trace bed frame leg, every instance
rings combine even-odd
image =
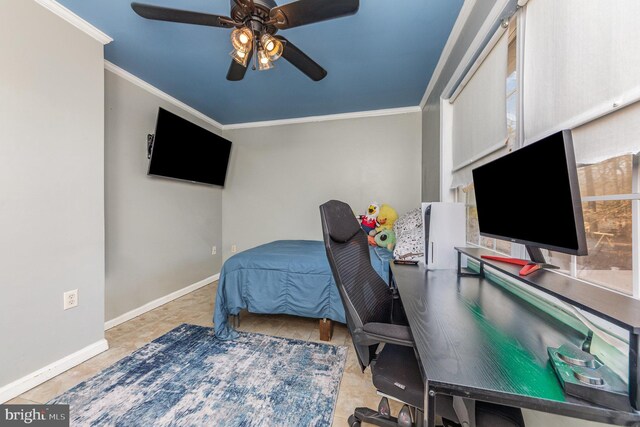
[[[232,327],[237,328],[241,327],[240,326],[240,315],[239,313],[235,315],[230,315],[228,316],[228,320]]]
[[[325,318],[326,319],[321,319],[319,320],[319,324],[320,340],[325,341],[331,341],[332,336],[333,332],[333,321]]]

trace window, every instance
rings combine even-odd
[[[572,130],[578,168],[578,173],[589,256],[578,257],[549,251],[544,251],[549,262],[560,267],[561,272],[597,285],[640,298],[640,184],[640,172],[638,154],[640,139],[640,126],[637,118],[640,111],[640,101],[620,109],[596,116],[588,122],[577,123]],[[508,139],[506,149],[469,165],[468,169],[506,154],[511,148],[523,145],[522,118],[518,116],[522,86],[518,81],[524,70],[519,69],[518,55],[517,20],[513,16],[508,25],[505,95],[506,130]],[[473,188],[469,172],[456,181],[455,199],[466,204],[467,216],[467,242],[471,245],[481,246],[509,256],[522,257],[527,253],[518,245],[511,246],[510,242],[480,236]],[[529,108],[526,112],[526,121],[536,122],[536,111]],[[525,81],[530,89],[536,83],[529,79]],[[543,96],[530,91],[529,96],[534,98]],[[549,95],[544,95],[545,102],[549,102]],[[528,69],[530,73],[535,71],[535,67]],[[519,179],[516,177],[505,177],[505,179]]]
[[[507,125],[506,101],[509,40],[509,34],[505,28],[500,27],[492,36],[490,42],[483,49],[447,101],[450,107],[451,133],[451,176],[450,187],[453,191],[458,185],[466,185],[472,181],[471,172],[473,168],[503,155],[510,150]]]
[[[465,203],[467,216],[466,235],[468,244],[484,247],[506,255],[511,255],[511,243],[503,240],[484,237],[480,236],[478,223],[477,210],[475,202],[475,195],[473,185],[470,185],[466,187],[460,187],[458,191],[458,201]]]
[[[640,195],[633,184],[634,180],[640,175],[638,155],[626,154],[589,165],[584,165],[577,168],[583,206],[583,214],[589,255],[578,257],[551,251],[544,251],[549,262],[559,267],[561,272],[597,285],[604,286],[629,295],[634,295],[633,246],[633,233],[634,203],[639,203]],[[480,236],[473,185],[458,188],[458,201],[466,203],[467,217],[467,243],[488,248],[503,254],[512,255],[511,242]]]
[[[640,2],[636,0],[603,1],[599,0],[534,0],[526,4],[526,23],[524,27],[523,76],[523,107],[525,112],[523,133],[526,141],[535,141],[557,129],[560,124],[564,128],[575,128],[586,122],[612,111],[612,104],[621,99],[628,101],[639,99],[638,80],[640,73],[640,57],[637,53],[640,28],[637,23],[640,12]]]
[[[518,91],[516,67],[517,59],[516,30],[516,19],[514,15],[509,23],[508,32],[507,72],[506,87],[506,119],[509,144],[512,147],[516,141]]]
[[[633,177],[637,175],[637,163],[633,154],[626,154],[592,164],[579,167],[578,174],[583,204],[583,211],[589,256],[577,257],[550,252],[550,262],[561,267],[564,272],[578,278],[631,295],[634,295],[633,264],[633,203],[638,197],[638,192],[634,193]]]
[[[507,149],[505,153],[510,151],[515,144],[517,136],[517,116],[518,94],[517,74],[516,65],[517,61],[516,26],[517,20],[515,16],[511,18],[507,31],[507,40],[508,44],[507,51],[505,91],[506,96],[505,103],[506,109]],[[456,190],[456,197],[459,202],[464,202],[466,206],[467,218],[467,243],[474,245],[481,246],[507,255],[511,255],[511,243],[506,241],[480,236],[475,201],[475,195],[472,184],[465,186],[459,186]]]
[[[589,256],[580,257],[549,251],[544,251],[549,262],[560,267],[561,272],[586,281],[637,297],[640,279],[634,277],[633,232],[634,204],[640,204],[638,160],[633,154],[615,155],[609,154],[609,158],[602,159],[606,154],[628,150],[628,143],[622,147],[614,147],[619,141],[633,139],[633,135],[616,135],[613,129],[624,128],[626,124],[637,120],[636,113],[640,108],[633,106],[574,131],[574,143],[578,160],[588,159],[589,164],[579,165],[578,173]],[[517,146],[518,102],[516,19],[512,17],[508,30],[508,37],[506,85],[506,121],[509,147]],[[515,255],[510,242],[480,236],[473,184],[457,187],[456,194],[457,201],[465,203],[467,211],[467,242],[471,245],[481,246],[509,256],[523,256],[525,252]],[[639,183],[634,185],[634,179]]]

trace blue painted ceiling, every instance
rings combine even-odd
[[[273,69],[265,71],[248,70],[243,81],[231,82],[225,79],[231,59],[230,29],[146,20],[135,14],[130,7],[130,0],[57,0],[62,4],[113,38],[113,42],[104,47],[106,59],[223,124],[251,122],[411,106],[419,104],[464,0],[405,0],[401,1],[361,0],[359,10],[355,15],[279,31],[288,39],[328,71],[327,78],[315,83],[281,57]],[[229,16],[229,0],[137,0],[143,3]]]

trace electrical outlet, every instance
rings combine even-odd
[[[237,247],[235,244],[231,246],[231,251],[232,253],[236,253],[237,251]]]
[[[64,299],[63,309],[66,310],[77,306],[78,304],[78,289],[68,291],[63,294],[63,301]]]
[[[212,255],[216,255],[217,251],[217,247],[215,246],[213,246],[212,249]]]

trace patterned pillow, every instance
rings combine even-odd
[[[396,259],[408,253],[418,254],[423,252],[423,230],[422,211],[420,207],[408,212],[397,220],[394,226],[394,231],[396,235],[396,245],[393,254]],[[420,254],[404,258],[405,259],[415,259],[420,258]]]
[[[414,255],[406,257],[402,255],[411,254],[418,254],[423,253],[424,248],[422,227],[411,230],[405,233],[401,239],[397,239],[396,245],[393,254],[394,258],[397,259],[402,257],[407,260],[420,258],[423,255]]]
[[[422,228],[421,207],[412,210],[401,216],[394,224],[394,231],[396,235],[396,239],[398,239],[405,234],[417,228]]]

